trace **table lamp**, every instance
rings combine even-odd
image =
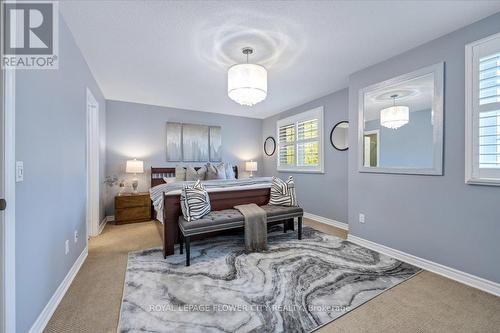
[[[132,182],[133,192],[133,193],[137,193],[138,184],[138,180],[136,176],[136,175],[140,173],[144,173],[144,169],[143,162],[135,159],[133,160],[128,160],[126,163],[126,173],[130,173],[134,174],[134,177]]]
[[[257,171],[257,162],[255,161],[247,161],[245,167],[246,171],[249,171],[250,173],[250,178],[254,177],[253,176],[253,172],[256,171]]]

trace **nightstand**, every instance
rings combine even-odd
[[[125,193],[119,196],[115,196],[115,224],[121,224],[138,222],[142,222],[151,220],[151,202],[149,193],[145,192],[146,193]]]

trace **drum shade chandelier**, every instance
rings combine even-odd
[[[233,65],[228,70],[228,97],[240,105],[248,106],[252,106],[266,99],[267,95],[267,71],[263,66],[255,64],[248,63],[248,56],[253,53],[253,49],[249,47],[246,47],[242,49],[243,54],[247,56],[247,62],[242,64]]]
[[[393,99],[393,106],[380,110],[380,122],[381,126],[392,129],[397,129],[405,125],[409,122],[409,106],[396,106],[396,99],[399,95],[393,95],[389,96]]]

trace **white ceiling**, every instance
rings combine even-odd
[[[434,79],[432,74],[427,74],[416,78],[378,89],[367,92],[364,97],[364,120],[368,121],[380,118],[380,111],[395,104],[392,95],[398,95],[395,105],[401,105],[408,106],[411,112],[421,111],[432,108],[433,97],[434,93]]]
[[[346,87],[350,74],[500,11],[500,1],[265,1],[242,2],[238,1],[142,1],[61,1],[61,11],[106,98],[110,99],[259,118],[264,118]],[[245,45],[253,47],[256,54],[249,59],[268,68],[268,98],[254,107],[239,106],[227,97],[227,67],[245,59],[240,52]]]

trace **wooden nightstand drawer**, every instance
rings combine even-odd
[[[116,223],[125,222],[150,221],[150,214],[151,210],[150,207],[132,207],[134,208],[119,209],[115,209],[115,219]]]
[[[115,208],[118,209],[126,208],[141,207],[150,207],[151,202],[150,199],[149,195],[145,195],[139,194],[141,195],[127,195],[117,196],[115,199]]]
[[[149,193],[140,193],[136,194],[128,193],[120,196],[115,196],[115,223],[118,224],[147,221],[151,220],[151,202],[150,198]]]

